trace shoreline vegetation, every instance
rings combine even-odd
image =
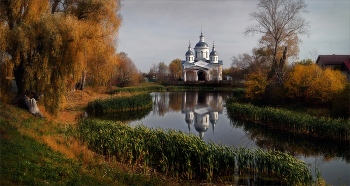
[[[115,173],[107,175],[108,181],[102,178],[102,173],[93,173],[98,181],[93,183],[113,184],[117,183],[130,184],[134,183],[153,184],[173,184],[213,183],[230,183],[244,174],[263,180],[267,177],[273,179],[278,177],[277,183],[298,184],[313,184],[324,182],[318,173],[314,179],[310,172],[310,168],[303,162],[288,154],[276,151],[267,151],[260,149],[251,150],[242,148],[228,147],[211,143],[206,143],[192,136],[174,130],[164,131],[157,129],[149,129],[142,126],[132,127],[119,123],[93,119],[79,119],[84,110],[91,110],[95,113],[101,113],[106,112],[111,115],[117,110],[131,111],[129,115],[142,108],[149,108],[152,98],[148,92],[152,91],[193,90],[192,86],[168,87],[158,85],[140,87],[118,88],[111,91],[106,90],[108,94],[104,94],[104,98],[98,95],[95,100],[85,100],[87,107],[82,104],[78,110],[66,111],[75,113],[75,117],[69,122],[60,122],[50,117],[44,120],[38,118],[30,119],[32,116],[23,110],[4,103],[0,104],[3,111],[6,106],[7,112],[1,112],[1,128],[2,134],[8,134],[2,131],[19,131],[21,135],[28,136],[40,143],[46,144],[53,150],[75,160],[88,175],[92,172],[85,169],[92,169],[103,172],[104,168],[100,167],[98,162],[103,162],[109,171]],[[232,102],[245,93],[245,88],[215,87],[194,87],[198,90],[227,90],[233,92]],[[25,179],[9,178],[5,183],[20,184],[26,184]],[[48,183],[68,183],[69,176],[63,177],[57,182],[53,181]],[[12,115],[20,110],[26,118]],[[116,145],[124,145],[124,152],[120,152]],[[121,139],[117,130],[121,129],[125,132]],[[152,154],[150,148],[162,150]],[[44,183],[40,179],[32,183]],[[77,148],[68,154],[70,148]],[[86,183],[81,179],[76,183]],[[101,134],[110,136],[109,140]],[[91,89],[87,94],[92,95]],[[191,146],[192,140],[196,145]],[[7,126],[14,126],[10,130]],[[153,140],[152,144],[146,143]],[[117,171],[119,176],[115,177]],[[227,161],[231,161],[230,166]],[[139,176],[134,176],[136,172]],[[81,91],[81,100],[83,95]],[[180,138],[185,140],[181,142]],[[147,145],[156,145],[151,147]],[[155,141],[163,141],[158,143]],[[222,180],[225,176],[226,180]]]
[[[281,182],[285,184],[312,184],[314,179],[309,168],[303,161],[294,158],[290,155],[277,151],[267,151],[260,149],[251,150],[243,148],[229,147],[212,143],[207,143],[195,136],[191,135],[175,130],[170,130],[165,131],[159,128],[152,129],[142,126],[131,127],[119,122],[105,121],[94,119],[84,119],[79,122],[78,127],[68,129],[69,137],[73,136],[85,142],[93,150],[116,161],[127,162],[134,166],[140,165],[155,167],[165,173],[177,177],[192,179],[198,178],[211,180],[216,176],[235,176],[243,174],[251,175],[256,177],[263,176],[278,177]]]
[[[228,112],[231,116],[238,117],[242,118],[246,120],[258,121],[269,125],[279,129],[288,131],[293,133],[297,133],[309,135],[317,137],[330,138],[336,138],[346,140],[348,140],[350,135],[350,122],[346,119],[336,119],[321,117],[317,117],[306,114],[270,107],[260,107],[249,104],[234,103],[229,100],[226,106]]]

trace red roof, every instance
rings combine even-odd
[[[341,65],[341,70],[349,70],[350,72],[350,62],[348,61],[344,61],[342,67]]]
[[[320,63],[318,62],[321,61],[324,63],[322,64],[342,65],[344,61],[349,61],[350,55],[319,55],[317,59],[316,64]]]

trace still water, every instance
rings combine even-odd
[[[150,94],[153,96],[153,107],[140,111],[131,111],[102,116],[101,118],[123,121],[129,123],[133,126],[141,124],[153,128],[160,127],[164,129],[174,129],[193,134],[205,141],[212,141],[215,143],[221,143],[230,146],[240,147],[241,146],[251,149],[255,147],[260,148],[277,150],[290,153],[295,157],[303,160],[312,167],[316,166],[319,168],[326,183],[334,185],[350,184],[350,160],[349,141],[340,141],[329,139],[314,138],[303,135],[297,135],[273,129],[259,123],[250,122],[230,117],[227,112],[224,105],[227,98],[231,97],[233,93],[227,92],[203,91],[184,91],[180,92],[154,92]]]

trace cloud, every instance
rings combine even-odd
[[[191,40],[193,48],[199,40],[200,31],[202,26],[203,33],[205,40],[211,48],[213,40],[215,42],[215,46],[219,56],[224,62],[224,69],[230,66],[232,56],[244,53],[250,53],[253,48],[257,46],[257,42],[261,35],[249,36],[245,36],[243,32],[248,25],[255,24],[255,22],[251,20],[249,15],[255,10],[257,1],[241,1],[237,0],[227,1],[202,1],[198,0],[194,1],[135,1],[127,0],[122,2],[124,5],[119,13],[123,16],[123,25],[120,29],[118,39],[118,51],[122,51],[126,52],[140,70],[147,73],[152,63],[158,63],[162,61],[168,64],[174,59],[179,58],[184,60],[188,45],[188,40]],[[303,15],[310,23],[310,37],[301,36],[303,43],[300,47],[300,58],[304,58],[309,51],[317,48],[320,54],[329,53],[349,53],[350,48],[349,45],[349,1],[307,1],[309,13]]]

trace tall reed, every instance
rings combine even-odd
[[[100,153],[115,157],[124,162],[128,162],[135,165],[138,164],[155,167],[165,172],[179,175],[186,178],[203,177],[210,179],[217,175],[232,175],[236,173],[242,174],[263,175],[268,175],[272,177],[279,177],[282,182],[288,184],[311,184],[313,180],[309,167],[303,161],[293,158],[291,155],[277,151],[257,149],[250,150],[242,147],[238,148],[204,142],[199,138],[193,135],[189,135],[180,131],[168,129],[167,132],[160,128],[152,129],[142,126],[131,127],[118,122],[104,121],[92,119],[85,119],[80,121],[78,126],[70,130],[75,136],[89,145],[89,147]]]
[[[152,102],[152,96],[148,93],[141,93],[143,94],[139,94],[130,96],[120,97],[116,97],[108,99],[98,99],[88,103],[87,111],[91,112],[100,113],[118,111],[128,109],[133,109],[144,108],[150,106]]]
[[[276,108],[266,107],[261,108],[250,104],[242,104],[229,102],[226,106],[229,114],[238,117],[242,117],[249,120],[255,120],[270,124],[276,127],[281,128],[287,130],[291,132],[302,133],[322,137],[336,138],[345,139],[349,139],[350,129],[350,124],[349,120],[339,119],[334,119],[321,117],[317,117],[306,114],[289,111],[284,110]]]
[[[119,88],[115,89],[110,91],[110,94],[113,94],[121,92],[140,92],[149,91],[147,92],[154,91],[166,91],[166,88],[164,86],[160,85],[156,85],[152,86],[136,87]]]

